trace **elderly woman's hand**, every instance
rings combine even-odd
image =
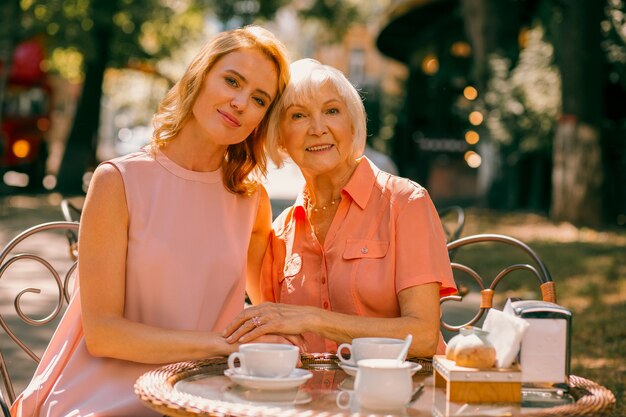
[[[313,315],[307,313],[310,308],[302,306],[272,303],[263,303],[261,305],[250,307],[242,311],[227,327],[222,334],[230,344],[237,342],[244,343],[249,342],[263,335],[274,334],[283,336],[294,335],[298,336],[305,331],[311,331],[305,326],[312,324]]]

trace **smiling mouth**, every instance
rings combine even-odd
[[[331,149],[334,145],[330,144],[326,145],[321,145],[309,147],[305,148],[306,151],[312,152],[323,151]]]
[[[218,113],[230,124],[237,127],[241,126],[241,123],[235,118],[229,114],[218,110]]]

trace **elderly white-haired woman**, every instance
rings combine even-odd
[[[428,357],[446,350],[439,329],[440,312],[439,297],[456,292],[442,226],[436,210],[426,190],[415,182],[381,171],[362,154],[366,137],[366,115],[358,92],[340,71],[311,59],[304,59],[291,64],[291,80],[270,116],[267,142],[272,159],[278,164],[288,155],[300,169],[306,181],[304,189],[292,206],[284,211],[273,223],[273,235],[265,257],[260,281],[248,280],[247,290],[254,306],[243,311],[227,328],[224,334],[231,343],[249,341],[263,334],[303,335],[308,352],[335,352],[338,343],[349,342],[354,338],[372,336],[400,338],[413,334],[410,356]]]

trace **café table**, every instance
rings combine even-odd
[[[299,387],[278,391],[267,391],[242,387],[233,382],[223,374],[228,367],[226,358],[215,358],[170,364],[146,373],[139,378],[135,385],[135,392],[145,405],[163,415],[173,417],[212,416],[333,417],[389,415],[408,416],[516,416],[532,417],[565,416],[601,416],[611,412],[616,398],[608,389],[590,380],[571,375],[568,393],[556,397],[551,393],[540,394],[546,398],[538,398],[536,392],[531,396],[523,396],[522,403],[498,403],[461,404],[447,401],[445,390],[434,386],[432,361],[425,359],[412,359],[422,367],[412,376],[416,393],[407,406],[398,410],[373,411],[361,408],[355,398],[350,395],[354,385],[354,377],[347,374],[338,364],[337,357],[331,354],[302,355],[302,368],[311,371],[313,376]]]

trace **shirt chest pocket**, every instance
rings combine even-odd
[[[382,258],[386,256],[389,246],[389,242],[387,241],[360,239],[348,239],[346,242],[346,246],[342,257],[347,260],[354,259],[369,259]]]

